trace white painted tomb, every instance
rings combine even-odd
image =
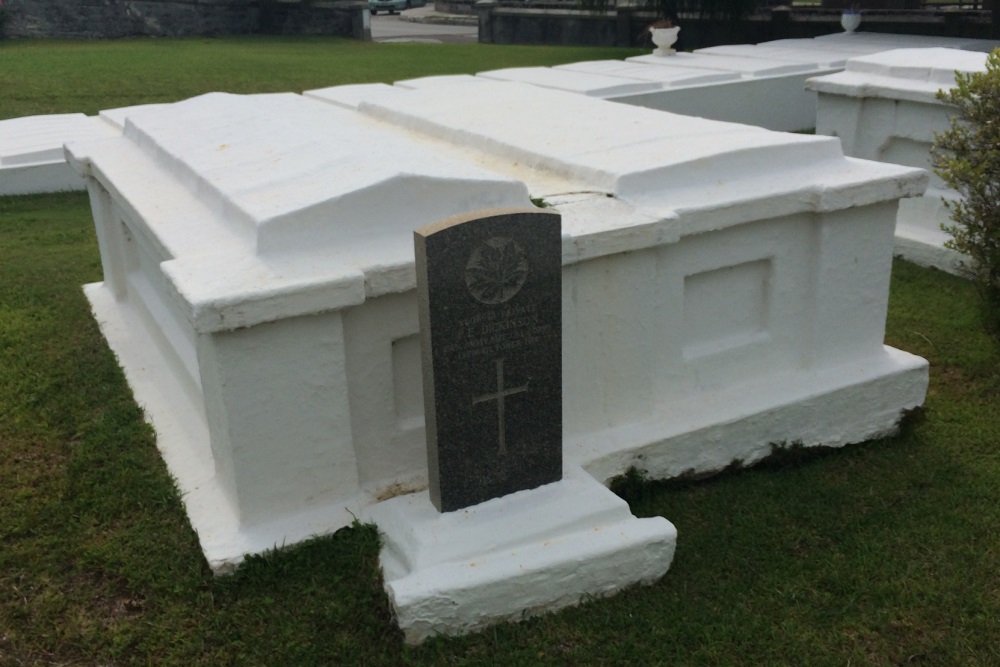
[[[814,94],[805,90],[805,80],[819,74],[835,72],[840,68],[821,68],[814,63],[677,53],[671,56],[645,55],[618,61],[583,62],[549,68],[537,67],[504,69],[477,73],[479,77],[532,84],[536,86],[577,93],[631,105],[720,120],[746,123],[777,130],[797,130],[812,127],[815,121]]]
[[[817,133],[839,137],[845,153],[856,157],[923,168],[931,172],[930,186],[924,196],[902,201],[897,216],[895,252],[916,263],[956,273],[963,255],[942,245],[951,237],[941,229],[941,224],[952,224],[943,202],[959,196],[932,173],[930,150],[936,134],[947,130],[955,108],[936,99],[937,90],[953,88],[956,72],[985,71],[986,53],[939,48],[923,49],[898,49],[850,59],[844,72],[809,80],[809,86],[819,94]]]
[[[903,48],[951,48],[961,50],[989,52],[998,45],[996,40],[968,38],[964,37],[950,37],[872,32],[862,30],[851,34],[841,32],[819,36],[811,40],[825,48],[853,48],[862,49],[873,45],[879,51]],[[766,44],[782,45],[796,42],[799,40],[777,40]]]
[[[143,105],[135,105],[105,110],[101,110],[98,115],[98,118],[111,126],[119,133],[124,129],[127,117],[141,110],[146,110],[160,108],[168,106],[168,104],[145,104]]]
[[[514,68],[479,73],[482,78],[525,82],[542,87],[573,92],[629,104],[707,118],[758,125],[770,129],[792,131],[816,126],[816,93],[805,88],[806,79],[842,69],[848,58],[897,48],[940,47],[987,52],[998,45],[996,41],[862,32],[853,34],[837,33],[812,39],[786,39],[754,45],[728,45],[699,49],[693,54],[639,57],[628,61],[588,61],[547,68]],[[0,195],[80,189],[79,179],[63,163],[62,148],[65,143],[108,131],[97,119],[75,114],[0,121]],[[418,88],[477,79],[468,75],[423,77],[395,83],[402,88]],[[101,111],[99,118],[118,131],[134,108]],[[712,61],[701,59],[705,55],[718,57]],[[747,63],[747,59],[766,62]]]
[[[111,136],[116,132],[100,120],[81,114],[59,114],[26,117],[0,121],[0,196],[76,190],[84,190],[84,183],[66,163],[63,151],[63,144],[68,141],[84,140]]]
[[[514,81],[606,99],[617,102],[717,120],[750,124],[775,130],[792,131],[814,128],[816,123],[816,93],[805,86],[808,79],[842,70],[848,58],[903,47],[939,47],[983,51],[990,51],[998,43],[989,40],[869,33],[840,33],[813,39],[788,39],[753,45],[731,45],[712,47],[670,56],[644,55],[621,61],[601,61],[573,63],[552,67],[513,68],[482,72],[478,76],[497,80]],[[656,86],[635,87],[635,81],[660,84]]]
[[[599,61],[586,61],[555,66],[550,69],[561,71],[568,71],[607,75],[643,81],[659,82],[665,88],[735,81],[741,78],[739,73],[680,67],[651,67],[646,65],[616,60],[603,60]]]
[[[958,38],[874,33],[861,33],[835,33],[811,39],[786,39],[756,44],[722,45],[695,50],[696,54],[721,55],[748,58],[760,58],[817,64],[821,67],[834,67],[843,70],[849,57],[868,55],[898,48],[946,48],[988,52],[997,45],[996,41]]]
[[[663,84],[651,81],[634,80],[618,76],[608,76],[604,74],[569,70],[555,70],[545,67],[523,67],[495,70],[478,73],[478,77],[500,81],[513,81],[570,92],[608,99],[620,96],[645,93],[663,90]]]
[[[89,117],[81,113],[32,116],[0,121],[0,196],[43,193],[85,189],[85,183],[66,162],[64,146],[68,142],[98,139],[120,134],[126,116],[140,108],[148,108],[158,105],[144,105],[101,111],[97,117]]]
[[[814,42],[811,49],[796,48],[788,46],[775,46],[766,43],[758,45],[743,44],[735,45],[721,45],[697,50],[696,53],[706,55],[722,55],[733,57],[756,59],[763,59],[801,63],[812,63],[824,68],[844,69],[848,58],[858,54],[858,50],[839,50],[835,48],[819,48]],[[860,50],[862,53],[871,51],[871,47]]]
[[[603,592],[659,577],[670,563],[675,537],[669,522],[634,519],[600,484],[636,465],[656,478],[721,469],[736,459],[749,464],[769,454],[772,443],[837,446],[891,433],[905,410],[922,404],[927,384],[926,361],[883,344],[895,212],[899,198],[922,194],[927,176],[919,169],[845,158],[835,138],[788,134],[676,115],[526,85],[479,80],[417,88],[349,86],[295,95],[238,96],[217,93],[128,115],[122,136],[68,146],[70,162],[89,184],[105,277],[85,290],[96,316],[150,421],[211,568],[223,573],[249,554],[333,531],[360,516],[378,518],[427,492],[412,230],[454,214],[545,200],[562,214],[564,482],[526,502],[516,494],[495,501],[530,512],[532,507],[580,506],[581,516],[564,515],[541,543],[528,522],[510,542],[483,543],[473,576],[470,552],[453,550],[459,518],[438,517],[435,537],[416,527],[409,563],[394,562],[390,544],[383,553],[388,589],[412,641],[429,633],[462,631],[524,611],[558,607],[581,592],[566,583],[569,571],[585,571],[584,592]],[[448,598],[479,601],[448,619],[437,603]],[[512,595],[516,586],[538,587],[531,601]],[[593,537],[603,525],[621,538],[609,542]],[[536,574],[512,577],[514,564]]]

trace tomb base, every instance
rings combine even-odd
[[[7,166],[0,168],[0,196],[20,195],[68,191],[81,191],[85,189],[85,182],[65,161]]]
[[[663,517],[639,519],[632,515],[626,502],[578,468],[572,468],[563,480],[452,512],[438,513],[426,492],[397,497],[368,508],[364,517],[378,524],[383,541],[381,560],[387,594],[407,643],[415,644],[437,634],[455,635],[577,604],[585,597],[608,594],[634,584],[649,584],[660,578],[670,566],[676,545],[676,528]]]
[[[895,233],[894,254],[921,266],[932,267],[956,275],[963,275],[960,269],[963,260],[969,261],[962,253],[945,247],[944,243],[952,239],[951,235],[943,231],[940,226],[954,224],[950,218],[950,211],[945,207],[944,200],[948,195],[945,191],[931,187],[924,196],[904,199],[900,200]]]

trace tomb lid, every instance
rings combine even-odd
[[[955,71],[968,72],[985,71],[987,54],[947,48],[896,49],[849,59],[844,72],[810,79],[807,84],[810,88],[819,92],[855,97],[879,97],[929,103],[939,103],[935,97],[938,90],[951,88],[955,83]]]
[[[522,67],[487,71],[478,73],[478,77],[495,80],[521,82],[541,87],[570,92],[596,97],[607,98],[624,95],[640,94],[660,91],[663,87],[660,83],[624,78],[614,73],[600,73],[565,70],[558,71],[545,67]]]
[[[820,49],[842,53],[858,55],[865,55],[899,47],[899,44],[886,44],[869,40],[802,38],[792,38],[771,41],[762,43],[758,46],[769,48],[791,49],[807,51],[814,49]]]
[[[170,105],[139,109],[127,117],[122,138],[80,149],[82,154],[99,162],[103,156],[127,150],[156,165],[157,171],[182,184],[217,215],[216,221],[252,244],[258,254],[350,246],[383,236],[390,236],[468,210],[468,200],[479,206],[523,206],[529,203],[524,185],[470,165],[442,159],[426,148],[355,113],[294,94],[277,94],[246,96],[212,93]],[[421,206],[412,206],[419,195]]]
[[[95,176],[134,224],[133,231],[166,260],[159,265],[173,294],[199,332],[226,330],[361,303],[369,296],[413,287],[412,230],[444,218],[485,208],[531,206],[524,183],[469,162],[442,157],[429,143],[344,108],[292,94],[242,96],[214,93],[166,106],[138,109],[127,116],[123,132],[105,140],[70,144],[66,153],[78,173]]]
[[[421,77],[410,79],[397,81],[392,85],[407,89],[416,89],[456,83],[465,83],[478,81],[475,76],[466,74],[460,74],[458,75],[442,75]]]
[[[0,122],[0,166],[21,166],[45,163],[56,163],[65,161],[63,145],[68,142],[95,139],[116,135],[114,130],[98,120],[79,113],[21,117]]]
[[[337,105],[347,109],[357,109],[361,102],[372,99],[376,99],[380,96],[395,97],[401,94],[400,89],[384,83],[375,83],[371,84],[353,84],[306,91],[302,94],[306,97]]]
[[[843,68],[851,54],[841,51],[819,48],[815,43],[807,48],[783,47],[764,45],[753,45],[742,44],[738,45],[723,45],[699,49],[694,52],[715,55],[720,55],[805,63],[811,63],[824,68]]]
[[[627,58],[628,62],[671,67],[676,66],[699,69],[716,70],[737,73],[746,78],[782,76],[814,72],[819,68],[813,63],[783,61],[766,58],[750,59],[740,56],[735,56],[694,53],[678,53],[671,56],[646,55]]]
[[[901,48],[934,48],[939,47],[973,51],[990,52],[1000,44],[995,40],[954,37],[885,33],[861,31],[853,33],[838,32],[819,36],[812,40],[824,48],[834,47],[862,48],[866,46],[873,47],[878,51],[883,51]],[[789,40],[778,40],[774,43],[784,42]]]
[[[673,215],[682,210],[718,210],[756,200],[818,188],[828,195],[838,178],[851,172],[850,182],[857,183],[866,178],[875,183],[889,174],[877,173],[883,166],[845,160],[837,138],[772,132],[761,128],[680,115],[513,83],[498,82],[449,86],[447,96],[428,89],[359,104],[359,112],[410,130],[490,155],[522,169],[560,174],[577,191],[610,194],[636,206],[652,207],[658,214]],[[810,207],[821,199],[798,197]],[[895,183],[886,190],[900,196]]]
[[[124,129],[127,118],[139,111],[154,108],[161,108],[169,106],[168,104],[149,104],[145,105],[136,105],[99,111],[99,117],[120,131]]]
[[[583,72],[644,81],[654,81],[660,83],[665,87],[680,87],[740,80],[740,73],[689,68],[678,66],[658,66],[641,63],[633,63],[617,60],[607,60],[605,61],[586,61],[556,66],[552,70]]]

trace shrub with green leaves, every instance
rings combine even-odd
[[[1000,340],[1000,48],[988,55],[986,70],[982,72],[956,73],[956,86],[948,91],[939,91],[936,98],[956,107],[957,113],[952,119],[950,129],[936,137],[932,155],[935,171],[947,184],[961,195],[960,199],[946,202],[954,224],[941,226],[954,238],[944,245],[967,255],[969,259],[963,263],[962,269],[975,285],[982,299],[986,329],[996,338]]]

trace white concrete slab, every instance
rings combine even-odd
[[[84,189],[84,183],[75,172],[66,165],[62,146],[67,142],[92,139],[112,135],[114,131],[98,121],[83,114],[58,114],[26,117],[0,121],[0,195],[11,195]]]
[[[347,109],[356,109],[364,100],[376,99],[383,97],[395,97],[403,94],[400,88],[381,83],[360,84],[340,86],[332,88],[310,90],[303,93],[305,97],[337,105]]]
[[[622,61],[607,61],[575,63],[552,68],[660,82],[664,90],[602,96],[617,102],[717,120],[750,124],[778,130],[799,130],[811,128],[815,123],[815,94],[805,89],[804,81],[815,74],[834,72],[837,68],[821,69],[813,62],[731,56],[690,54],[681,53],[670,57],[641,56]]]
[[[166,107],[166,104],[148,104],[144,105],[136,105],[100,111],[98,117],[108,123],[119,132],[123,130],[128,117],[137,113],[152,109],[160,109]]]
[[[676,65],[688,68],[716,70],[739,73],[746,78],[763,77],[798,74],[812,72],[818,69],[816,65],[806,62],[800,63],[762,58],[749,59],[744,57],[694,53],[679,53],[667,58],[673,62],[676,58]],[[652,65],[663,65],[664,57],[649,55],[629,57],[628,62],[640,63]]]
[[[811,39],[793,39],[777,40],[756,45],[724,45],[695,50],[695,54],[721,55],[751,58],[765,58],[813,63],[821,67],[832,67],[845,68],[847,58],[874,54],[900,48],[945,48],[970,51],[988,52],[1000,45],[997,41],[911,35],[903,35],[861,32],[852,34],[838,33]]]
[[[584,596],[607,595],[629,585],[655,582],[666,573],[673,558],[677,534],[674,526],[661,517],[636,519],[625,502],[580,469],[571,466],[563,480],[529,491],[523,491],[460,511],[439,513],[424,492],[397,497],[371,507],[363,516],[379,525],[384,542],[381,562],[391,606],[408,643],[417,643],[435,635],[453,635],[476,630],[499,620],[516,620],[579,603]]]
[[[771,47],[767,45],[724,45],[695,50],[695,54],[722,55],[732,57],[765,59],[813,64],[823,68],[843,68],[847,60],[852,54],[848,52],[817,48],[805,49]]]
[[[475,82],[476,78],[471,75],[459,74],[457,75],[445,75],[421,77],[412,79],[396,81],[393,85],[406,89],[419,89],[429,87],[436,87],[455,83],[462,84],[467,84],[470,82]]]
[[[794,131],[814,128],[816,123],[816,93],[806,89],[806,79],[842,70],[849,57],[871,54],[903,46],[930,47],[988,51],[998,43],[990,41],[871,33],[840,34],[813,39],[785,39],[754,45],[729,45],[700,49],[694,53],[680,53],[670,56],[645,55],[630,58],[625,62],[606,61],[573,63],[551,68],[561,72],[570,71],[597,75],[659,82],[663,90],[632,93],[616,91],[612,81],[559,86],[560,76],[548,76],[534,70],[529,77],[520,76],[521,81],[574,91],[622,103],[717,120],[750,124],[781,131]],[[698,69],[719,74],[720,78],[700,78],[690,72]]]
[[[954,85],[956,71],[966,72],[984,71],[987,53],[943,48],[907,48],[880,52],[876,54],[851,58],[843,72],[811,80],[808,87],[819,92],[855,97],[877,97],[935,104],[937,92],[943,88],[947,89]]]
[[[930,48],[937,47],[973,51],[989,52],[998,46],[997,40],[990,40],[884,33],[865,31],[862,22],[862,28],[853,34],[835,33],[816,37],[815,41],[822,44],[823,48],[865,48],[874,47],[881,51],[903,48]],[[781,40],[773,43],[778,44],[787,41]]]
[[[742,78],[740,74],[732,72],[713,71],[683,67],[636,64],[623,61],[608,60],[606,61],[587,61],[556,66],[551,69],[607,75],[622,78],[662,83],[664,87],[679,87],[736,81]]]
[[[551,68],[555,75],[540,68],[516,68],[485,73],[479,78],[468,75],[431,76],[396,82],[395,86],[406,89],[433,87],[488,78],[522,81],[545,87],[569,91],[635,105],[718,120],[745,123],[788,132],[815,127],[816,94],[803,89],[806,78],[841,70],[847,57],[904,47],[938,47],[987,52],[998,45],[996,41],[862,32],[854,34],[838,33],[811,39],[785,39],[754,45],[728,45],[701,49],[693,54],[680,53],[670,57],[642,56],[632,60],[573,63]],[[10,125],[6,132],[0,122],[0,159],[12,164],[0,164],[0,193],[33,192],[80,188],[75,176],[61,165],[58,155],[67,139],[59,135],[59,127],[79,123],[81,118],[55,117],[47,122],[51,130],[25,129],[26,125]],[[356,108],[360,95],[371,95],[374,89],[365,84],[353,91],[332,93],[345,108]],[[120,131],[127,116],[140,108],[101,111],[100,118]],[[43,142],[25,152],[21,142],[31,134]],[[54,157],[55,162],[33,163],[40,150]],[[597,79],[577,74],[604,75],[608,79]],[[634,85],[633,81],[649,82],[649,88]],[[315,96],[319,91],[307,91],[306,96]]]
[[[769,48],[790,49],[806,52],[813,49],[818,49],[855,55],[865,55],[895,48],[898,42],[891,39],[887,41],[879,41],[875,32],[876,38],[854,38],[860,33],[856,33],[853,37],[844,33],[837,33],[832,35],[815,38],[805,38],[776,40],[762,43],[757,46]],[[919,37],[911,44],[915,47],[924,46],[923,37]]]
[[[785,76],[741,78],[737,80],[703,85],[676,87],[657,93],[618,96],[614,101],[674,113],[734,123],[742,123],[779,131],[796,131],[812,129],[816,123],[815,93],[806,89],[805,82],[814,75],[838,71],[831,69]]]
[[[476,76],[491,80],[519,82],[542,87],[604,98],[616,97],[622,95],[660,91],[664,86],[654,82],[643,82],[633,79],[610,75],[543,67],[523,67],[480,72]]]

